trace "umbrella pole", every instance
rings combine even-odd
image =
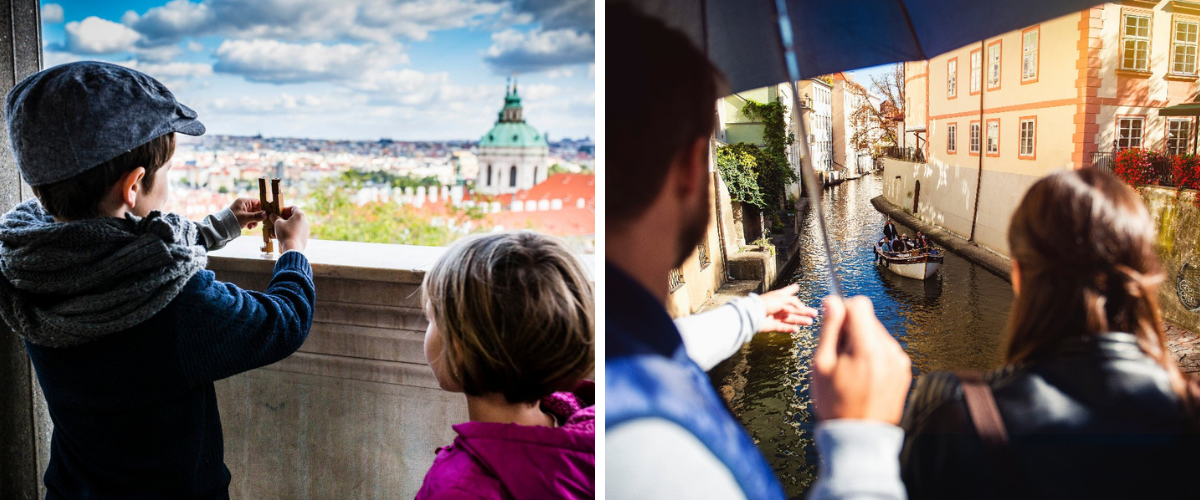
[[[799,122],[800,161],[801,175],[810,206],[815,212],[828,268],[828,279],[831,295],[842,296],[843,292],[840,281],[837,275],[822,203],[820,190],[812,163],[807,128],[804,120],[800,113],[798,82],[800,78],[791,23],[787,11],[787,0],[775,0],[778,17],[778,25],[786,66],[788,70],[790,84],[792,88],[793,114]]]

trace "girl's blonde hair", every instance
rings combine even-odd
[[[435,322],[444,344],[442,361],[467,395],[502,393],[510,403],[537,401],[553,392],[570,389],[592,372],[595,363],[594,286],[579,261],[559,240],[532,232],[524,231],[471,236],[454,243],[426,275],[422,288],[423,302],[429,306],[431,321]]]

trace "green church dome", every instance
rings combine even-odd
[[[506,90],[505,104],[498,116],[498,120],[492,129],[482,137],[479,143],[479,147],[549,147],[544,135],[528,124],[523,120],[521,103],[515,82],[510,89]]]
[[[508,147],[548,147],[545,137],[533,127],[523,122],[517,123],[499,122],[480,140],[479,146]]]

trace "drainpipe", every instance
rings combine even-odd
[[[985,131],[986,123],[984,120],[984,98],[986,87],[986,81],[983,61],[986,55],[985,40],[980,40],[981,52],[980,97],[979,113],[980,121],[980,146],[978,165],[977,181],[971,230],[968,241],[974,242],[975,233],[979,207],[979,202],[983,165],[983,159],[986,154],[985,141]]]

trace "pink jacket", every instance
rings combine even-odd
[[[555,393],[541,400],[542,410],[557,417],[560,427],[552,428],[477,422],[468,422],[452,426],[459,435],[451,445],[440,449],[416,496],[417,500],[440,499],[517,499],[538,498],[589,499],[595,497],[595,426],[594,383],[585,381],[572,392]]]

